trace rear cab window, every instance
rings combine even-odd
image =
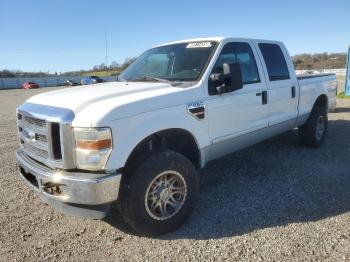
[[[269,78],[270,81],[274,81],[290,79],[290,76],[286,60],[281,49],[279,45],[275,44],[265,43],[260,43],[259,48],[261,52],[265,62],[266,67],[268,72]]]

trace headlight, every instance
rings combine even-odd
[[[74,133],[76,152],[76,162],[77,168],[89,170],[102,170],[105,166],[109,156],[112,150],[112,136],[110,128],[74,128]]]

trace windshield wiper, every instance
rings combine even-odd
[[[144,76],[137,78],[135,78],[128,81],[151,81],[164,82],[168,83],[172,81],[170,81],[165,79],[149,76],[145,75]]]

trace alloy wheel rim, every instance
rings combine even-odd
[[[176,215],[181,209],[186,200],[187,192],[187,186],[185,180],[181,174],[175,171],[165,171],[155,177],[149,185],[146,192],[145,197],[145,205],[147,212],[153,219],[160,220],[166,220]]]

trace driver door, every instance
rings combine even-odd
[[[267,103],[264,99],[267,90],[263,71],[260,63],[257,64],[255,57],[257,57],[256,51],[251,43],[245,42],[230,42],[225,44],[221,52],[211,73],[221,73],[223,63],[239,63],[241,67],[243,84],[243,88],[239,90],[229,93],[217,94],[215,84],[211,82],[210,77],[208,83],[208,91],[209,97],[207,102],[209,125],[209,134],[213,145],[221,145],[227,149],[222,152],[223,154],[230,150],[230,143],[220,143],[230,140],[243,136],[268,126],[268,114]]]

